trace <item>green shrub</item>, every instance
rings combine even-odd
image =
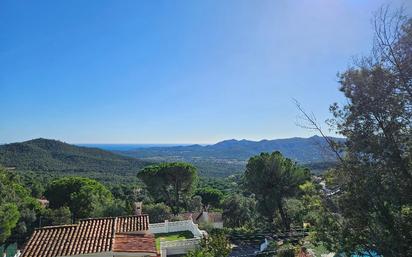
[[[170,220],[172,216],[172,212],[170,207],[163,203],[157,203],[155,204],[148,204],[143,206],[143,212],[149,215],[151,224],[152,223],[161,223],[165,221],[166,220]]]
[[[282,249],[281,251],[280,249],[277,255],[277,257],[295,257],[295,250],[293,249]]]

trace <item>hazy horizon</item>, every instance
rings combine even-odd
[[[297,138],[307,139],[313,137],[320,136],[316,134],[312,134],[311,136],[306,137],[294,136],[296,137],[273,138],[250,139],[246,138],[229,138],[223,139],[213,142],[196,142],[182,143],[176,142],[172,143],[152,142],[147,143],[131,142],[116,143],[108,142],[97,143],[91,142],[70,142],[62,140],[55,138],[48,138],[40,137],[40,138],[50,140],[55,140],[70,144],[89,147],[90,146],[106,145],[108,146],[112,145],[113,146],[120,146],[125,145],[136,146],[136,145],[148,147],[155,146],[176,146],[201,145],[211,145],[219,143],[223,141],[234,140],[240,141],[244,140],[249,141],[258,142],[266,140],[279,140]],[[37,139],[39,138],[32,138],[27,140],[8,142],[0,142],[0,145],[5,144],[15,143],[19,143]],[[337,138],[343,138],[340,136],[334,136]]]

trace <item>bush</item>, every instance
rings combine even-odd
[[[72,222],[72,214],[69,208],[65,206],[57,209],[50,209],[48,208],[44,210],[43,223],[42,225],[48,226],[57,225],[71,224]]]
[[[172,212],[171,208],[163,203],[158,203],[156,204],[152,204],[144,205],[143,208],[143,212],[149,215],[151,223],[160,223],[165,221],[166,220],[170,220],[172,216]]]
[[[196,249],[196,250],[188,252],[185,256],[186,257],[215,257],[212,254],[201,249]]]
[[[119,199],[115,199],[114,201],[103,208],[103,215],[101,216],[108,217],[112,217],[121,216],[125,215],[130,214],[126,205],[125,202]]]
[[[199,225],[199,229],[207,231],[209,233],[214,230],[213,224],[210,222],[201,222]]]
[[[293,249],[282,249],[284,250],[279,250],[278,255],[277,253],[277,257],[295,257],[295,250]]]

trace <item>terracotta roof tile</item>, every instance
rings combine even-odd
[[[81,220],[78,224],[58,226],[46,227],[40,229],[36,229],[26,246],[21,257],[50,257],[103,252],[112,251],[116,233],[129,232],[136,232],[148,230],[149,219],[147,215],[140,215],[138,216],[130,216],[111,218],[98,218]],[[135,245],[138,245],[136,239],[134,239]],[[144,243],[142,246],[148,248]]]
[[[119,217],[117,218],[116,227],[116,232],[124,232],[137,231],[141,231],[148,230],[149,219],[148,215],[142,215],[138,216],[129,216]]]
[[[23,256],[54,256],[65,255],[67,247],[70,243],[71,234],[77,229],[77,225],[65,225],[67,226],[46,227],[42,229],[35,230],[35,231],[31,238],[26,246]]]
[[[115,242],[113,248],[113,252],[144,252],[157,253],[155,245],[155,237],[150,234],[146,234],[140,235],[142,234],[120,233],[115,234]]]

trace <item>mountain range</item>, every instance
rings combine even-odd
[[[335,156],[328,148],[324,139],[317,136],[307,138],[296,138],[254,141],[244,140],[227,140],[211,145],[192,145],[176,146],[144,147],[127,150],[99,149],[99,144],[94,147],[87,147],[68,144],[60,141],[41,138],[19,143],[0,145],[0,165],[14,168],[19,171],[32,171],[37,174],[50,176],[73,175],[80,175],[98,179],[104,182],[128,182],[136,179],[136,173],[143,167],[153,163],[169,161],[183,161],[191,163],[198,168],[200,175],[207,177],[223,177],[243,172],[249,158],[262,152],[280,151],[285,156],[297,162],[310,168],[314,172],[321,172],[335,163]],[[339,138],[332,138],[336,141],[343,141]]]
[[[249,158],[262,152],[268,152],[279,151],[285,156],[303,165],[310,167],[316,172],[321,171],[333,164],[336,160],[336,156],[329,148],[326,142],[322,137],[317,136],[313,136],[309,138],[294,138],[256,141],[234,139],[222,141],[212,145],[198,145],[163,147],[154,147],[133,149],[124,151],[113,151],[126,156],[135,157],[145,160],[158,162],[159,161],[184,161],[189,162],[197,166],[201,173],[208,176],[226,176],[234,173],[243,171],[246,163]],[[343,138],[330,138],[338,142],[344,142]]]

